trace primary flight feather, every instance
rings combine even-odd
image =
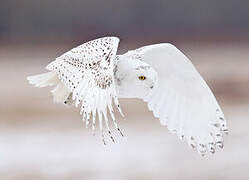
[[[170,132],[174,133],[180,138],[186,140],[190,147],[196,148],[201,155],[205,155],[207,151],[214,153],[217,146],[223,148],[223,134],[228,132],[225,119],[223,113],[210,89],[187,57],[173,45],[166,43],[151,45],[130,51],[122,55],[116,55],[119,41],[118,37],[104,37],[83,44],[71,50],[59,57],[47,66],[48,73],[28,77],[29,82],[37,87],[56,86],[52,91],[55,102],[71,105],[80,106],[80,112],[87,127],[91,118],[92,122],[92,129],[95,130],[96,118],[98,120],[104,143],[104,127],[107,130],[110,137],[114,141],[109,125],[108,111],[117,130],[122,134],[115,119],[112,104],[113,101],[122,116],[123,114],[117,98],[139,98],[148,103],[148,108],[153,112],[154,116],[160,119],[161,124],[167,126]]]

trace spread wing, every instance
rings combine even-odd
[[[216,147],[223,147],[223,141],[222,134],[227,132],[226,122],[223,114],[213,94],[208,86],[194,67],[188,58],[174,46],[170,44],[164,43],[162,44],[157,44],[143,47],[134,51],[134,56],[151,65],[158,73],[158,80],[154,89],[144,100],[144,101],[148,102],[148,107],[153,113],[155,117],[159,118],[162,125],[166,125],[171,132],[177,134],[181,139],[185,139],[190,146],[197,149],[201,155],[205,155],[207,151],[214,153]]]
[[[56,73],[58,77],[71,93],[72,99],[76,107],[80,106],[80,112],[87,126],[91,117],[92,117],[93,129],[95,129],[96,114],[98,115],[99,123],[99,129],[103,132],[102,122],[103,116],[104,118],[105,125],[113,141],[108,123],[107,112],[108,110],[117,129],[120,131],[115,120],[112,105],[113,100],[121,115],[123,115],[119,104],[115,88],[114,73],[114,61],[119,43],[119,39],[115,37],[105,37],[90,41],[79,46],[67,52],[49,64],[46,68],[50,71],[52,71]]]

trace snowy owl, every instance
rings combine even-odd
[[[108,132],[110,138],[114,141],[109,125],[110,117],[116,129],[123,135],[114,116],[113,103],[123,117],[124,116],[119,103],[118,98],[138,98],[143,100],[148,103],[148,107],[153,113],[155,117],[159,119],[161,124],[168,127],[169,131],[175,134],[181,139],[186,141],[191,148],[195,148],[202,156],[209,152],[214,153],[217,147],[223,148],[223,134],[228,132],[225,119],[221,109],[209,87],[194,67],[190,60],[179,50],[174,45],[167,43],[163,43],[145,46],[135,50],[129,51],[122,55],[116,55],[120,38],[115,37],[103,37],[85,43],[69,51],[57,58],[46,67],[49,72],[42,74],[27,77],[29,82],[37,87],[56,86],[52,91],[54,102],[69,105],[79,106],[83,121],[87,127],[90,122],[94,132],[97,121],[101,133],[102,139],[105,145],[104,132]]]

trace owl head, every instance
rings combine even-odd
[[[133,58],[129,56],[119,56],[117,59],[117,63],[115,72],[115,77],[117,93],[119,97],[124,98],[144,98],[154,87],[158,77],[157,78],[157,73],[153,68],[153,67],[146,63],[136,58]]]

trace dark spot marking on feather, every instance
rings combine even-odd
[[[134,69],[137,70],[142,70],[140,69],[146,70],[151,69],[151,66],[140,66]]]

